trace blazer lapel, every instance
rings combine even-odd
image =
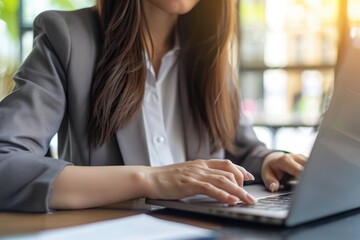
[[[143,114],[141,108],[135,119],[131,122],[124,128],[117,131],[116,135],[118,143],[123,159],[125,165],[145,165],[150,166],[148,147],[147,147],[144,123],[143,118]]]

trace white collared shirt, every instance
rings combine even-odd
[[[161,60],[160,68],[156,77],[153,65],[145,53],[147,67],[145,89],[144,101],[142,106],[142,110],[147,143],[151,166],[159,166],[182,162],[186,160],[184,135],[181,111],[180,98],[178,88],[178,71],[179,65],[178,60],[180,48],[177,40],[174,48],[165,54]]]

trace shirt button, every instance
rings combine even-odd
[[[165,139],[164,137],[160,136],[156,138],[156,142],[160,144],[163,143],[164,143]]]

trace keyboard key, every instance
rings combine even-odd
[[[239,207],[243,208],[254,209],[271,210],[274,211],[280,210],[284,210],[289,209],[292,198],[292,194],[290,193],[288,194],[284,194],[284,195],[268,197],[260,199],[259,199],[257,203],[253,205],[249,205],[242,203],[237,204],[235,207]]]

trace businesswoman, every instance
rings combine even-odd
[[[233,204],[240,200],[252,205],[255,199],[242,188],[244,181],[263,181],[272,192],[278,190],[280,178],[286,173],[296,176],[301,172],[306,161],[304,156],[271,151],[258,141],[250,127],[240,112],[235,66],[231,64],[237,40],[236,2],[232,0],[98,0],[95,8],[68,12],[51,11],[40,14],[34,22],[34,49],[15,75],[16,86],[11,94],[0,103],[0,210],[44,212],[54,209],[76,209],[100,206],[139,197],[177,199],[196,194],[206,194],[226,203]],[[56,132],[59,138],[59,160],[45,156],[51,139]]]

